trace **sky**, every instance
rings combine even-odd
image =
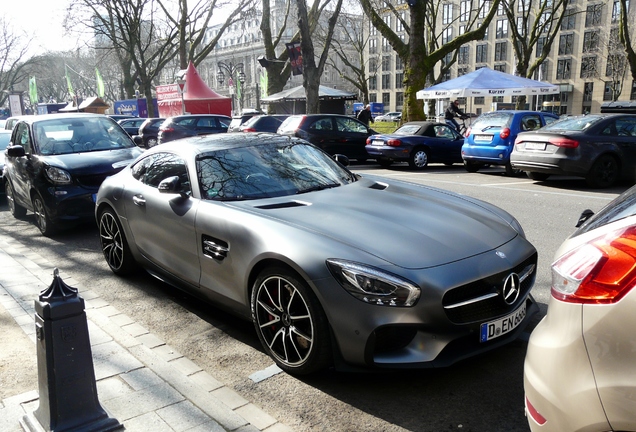
[[[2,15],[12,28],[16,31],[25,30],[29,36],[33,36],[34,40],[31,45],[31,53],[38,54],[48,51],[55,51],[71,49],[76,45],[77,36],[64,35],[63,20],[68,0],[2,0]]]

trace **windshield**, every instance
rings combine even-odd
[[[356,181],[356,177],[320,150],[310,145],[301,143],[268,143],[260,145],[220,150],[197,157],[197,174],[203,198],[213,200],[228,201],[266,198],[293,195],[345,185]]]
[[[513,114],[508,112],[500,111],[502,112],[495,112],[480,116],[473,124],[473,129],[478,129],[486,127],[509,127]]]
[[[568,117],[558,121],[552,123],[544,127],[543,130],[559,130],[578,131],[582,131],[587,129],[594,124],[599,121],[603,118],[602,116],[592,115],[586,115],[584,116]]]
[[[421,127],[420,125],[416,124],[408,124],[403,126],[396,130],[393,134],[396,135],[416,135],[420,129]]]
[[[128,135],[112,120],[107,117],[90,117],[66,118],[36,122],[33,127],[35,144],[43,155],[54,155],[118,149],[136,147]]]

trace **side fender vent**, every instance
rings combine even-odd
[[[225,259],[229,252],[229,247],[228,243],[218,239],[206,235],[202,235],[202,246],[203,254],[208,257],[217,260],[221,261]]]
[[[388,184],[379,182],[374,182],[374,184],[370,186],[370,189],[383,190],[387,189],[388,188]]]

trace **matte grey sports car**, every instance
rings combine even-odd
[[[318,148],[298,138],[263,133],[198,136],[151,148],[119,174],[106,179],[98,192],[96,212],[103,252],[111,271],[123,275],[142,265],[152,274],[252,320],[264,349],[284,371],[303,375],[334,365],[339,368],[402,368],[444,366],[514,340],[538,308],[529,293],[535,278],[537,254],[513,216],[487,203],[434,188],[378,177],[356,175]]]

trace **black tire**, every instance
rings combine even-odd
[[[110,208],[106,208],[100,212],[98,221],[101,249],[108,265],[113,273],[124,276],[132,273],[136,270],[137,266],[136,262],[131,252],[126,238],[121,225],[115,212]]]
[[[472,173],[476,173],[482,166],[482,164],[468,161],[464,160],[464,166],[467,172]]]
[[[283,267],[274,266],[260,273],[254,284],[251,299],[252,318],[258,336],[265,351],[276,363],[280,368],[289,373],[299,375],[307,375],[327,368],[332,362],[330,332],[326,317],[316,297],[306,283],[298,275]]]
[[[505,166],[505,175],[511,177],[518,176],[523,172],[519,169],[514,169],[510,163],[507,163]]]
[[[428,164],[429,156],[425,148],[417,147],[412,151],[408,161],[409,165],[413,169],[421,169],[425,168]]]
[[[526,172],[527,177],[533,180],[538,181],[543,181],[547,180],[550,176],[550,174],[537,172]]]
[[[589,187],[596,188],[606,188],[612,186],[618,181],[620,174],[620,169],[617,159],[610,155],[602,155],[593,164],[585,179]]]
[[[14,191],[9,179],[5,179],[5,193],[7,204],[11,214],[16,218],[23,218],[26,214],[27,211],[25,207],[22,206],[16,202],[15,197]]]
[[[393,162],[391,159],[381,158],[380,158],[376,160],[377,162],[380,166],[385,168],[391,166]]]
[[[53,223],[47,213],[45,205],[43,200],[40,195],[36,193],[33,198],[33,210],[35,214],[35,219],[36,225],[42,234],[43,235],[48,237],[53,235],[57,230],[56,226]]]

